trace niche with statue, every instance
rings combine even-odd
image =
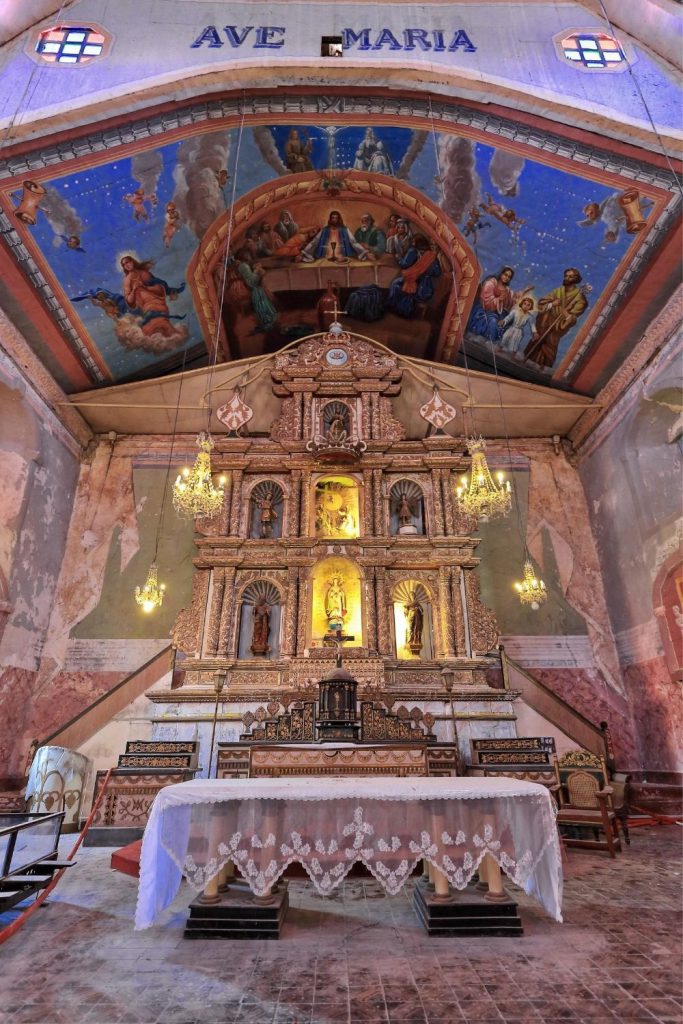
[[[254,539],[261,539],[278,538],[282,536],[283,524],[284,494],[280,486],[275,482],[268,480],[262,480],[253,487],[249,500],[249,538]]]
[[[411,480],[399,480],[391,487],[389,504],[390,520],[390,535],[425,535],[425,526],[424,497],[422,490],[417,483]]]
[[[281,608],[282,604],[280,592],[274,584],[267,580],[257,580],[245,586],[240,599],[240,608],[238,642],[238,659],[246,659],[263,658],[273,660],[278,658],[280,649]]]
[[[335,475],[321,478],[314,484],[314,511],[315,519],[314,526],[315,536],[322,538],[345,539],[359,536],[360,508],[358,482],[350,476]]]
[[[394,587],[392,593],[393,615],[396,657],[403,660],[429,660],[434,657],[433,644],[432,603],[429,593],[421,582],[414,580],[403,580]]]

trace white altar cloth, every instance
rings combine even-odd
[[[548,790],[539,784],[505,778],[292,777],[255,779],[194,780],[165,787],[155,799],[143,839],[135,923],[138,930],[151,926],[175,897],[183,874],[198,892],[231,859],[256,895],[264,895],[292,861],[301,863],[320,895],[329,894],[346,876],[354,863],[362,862],[390,894],[398,892],[420,859],[425,859],[444,874],[453,887],[464,890],[485,854],[489,854],[513,881],[538,900],[557,921],[561,921],[562,871],[554,802]]]

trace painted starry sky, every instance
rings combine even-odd
[[[464,139],[458,157],[453,157],[453,137],[376,124],[373,129],[390,159],[393,171],[450,213],[457,212],[456,223],[464,231],[472,203],[486,202],[486,196],[512,210],[521,224],[517,232],[482,212],[483,227],[467,238],[481,265],[483,278],[508,264],[515,269],[514,288],[532,285],[536,300],[561,283],[564,267],[576,266],[590,287],[589,312],[599,302],[633,239],[621,226],[614,241],[605,240],[609,225],[600,221],[582,226],[586,204],[603,202],[615,194],[615,189],[527,158],[515,166],[512,187],[506,196],[500,190],[500,176],[492,173],[493,146]],[[146,184],[145,218],[135,221],[133,207],[127,199],[141,183],[132,158],[122,159],[41,183],[56,194],[67,214],[60,218],[41,214],[30,231],[33,239],[69,299],[101,287],[120,295],[123,278],[119,260],[126,254],[153,262],[153,273],[174,288],[186,280],[187,266],[200,240],[184,218],[168,247],[163,245],[164,209],[178,194],[180,141],[157,147],[151,185]],[[190,336],[170,354],[123,347],[114,331],[114,321],[87,299],[72,304],[115,381],[151,373],[171,354],[180,361],[182,351],[204,345],[188,287],[168,306],[187,328]],[[221,191],[219,209],[284,172],[285,144],[292,126],[280,125],[266,129],[265,139],[271,150],[264,152],[264,129],[259,139],[247,128],[238,144],[237,129],[218,133],[225,146],[228,180]],[[315,169],[352,168],[366,128],[340,125],[335,133],[326,133],[321,125],[296,128],[311,144],[310,158]],[[580,322],[563,337],[558,356],[558,363],[581,326]],[[68,247],[65,239],[76,233],[83,251]],[[14,193],[11,200],[17,206],[20,194]]]

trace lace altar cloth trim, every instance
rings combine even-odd
[[[454,888],[464,890],[485,854],[490,854],[510,879],[539,901],[557,921],[561,921],[562,872],[554,802],[544,785],[509,778],[308,778],[195,780],[163,788],[155,800],[142,843],[136,928],[150,927],[175,898],[182,876],[198,891],[231,859],[256,895],[264,895],[293,861],[301,863],[320,895],[327,895],[342,882],[355,862],[362,862],[390,895],[399,891],[420,859],[425,859],[445,875]]]

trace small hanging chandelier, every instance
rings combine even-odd
[[[540,606],[547,598],[547,593],[544,581],[538,578],[535,574],[531,561],[527,559],[524,564],[523,579],[521,582],[515,582],[514,586],[518,593],[520,600],[523,605],[529,605],[534,610],[538,610]]]
[[[173,486],[173,505],[178,514],[187,518],[210,517],[217,513],[223,503],[225,476],[220,476],[217,488],[212,481],[211,460],[211,452],[214,446],[212,439],[207,432],[203,431],[198,435],[197,444],[199,451],[192,469],[185,467],[178,476]]]
[[[158,584],[158,566],[155,560],[150,566],[145,584],[141,589],[139,586],[135,588],[135,601],[141,608],[143,612],[150,613],[162,605],[165,589],[165,584]]]
[[[473,438],[466,443],[472,459],[470,478],[463,476],[460,485],[456,489],[456,501],[461,511],[483,520],[504,516],[509,513],[512,503],[512,495],[510,482],[505,480],[503,473],[497,472],[495,481],[490,471],[485,456],[486,442],[481,438]]]

